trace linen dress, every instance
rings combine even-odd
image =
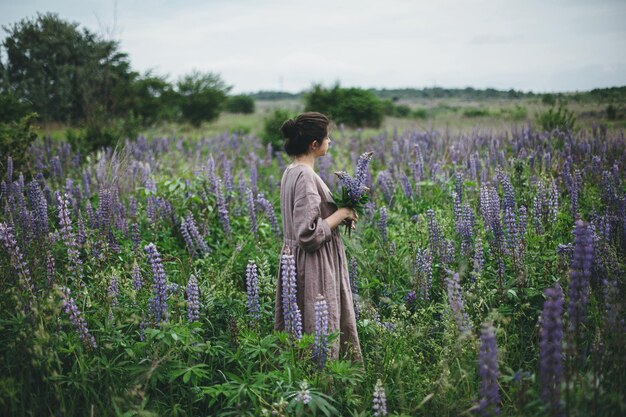
[[[328,307],[329,332],[340,331],[340,336],[329,348],[329,358],[336,359],[340,353],[355,361],[363,361],[357,331],[345,251],[338,228],[331,230],[325,219],[338,209],[325,182],[309,167],[301,164],[288,166],[284,172],[281,182],[281,208],[284,239],[283,254],[287,247],[295,259],[297,279],[297,303],[301,313],[304,333],[314,334],[315,325],[314,312],[314,303],[318,293],[325,297]],[[284,330],[282,302],[282,281],[278,278],[275,308],[275,329]]]

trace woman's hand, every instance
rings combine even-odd
[[[358,215],[355,211],[354,209],[344,207],[340,209],[343,210],[345,214],[345,215],[344,219],[350,221],[356,222],[358,219]]]

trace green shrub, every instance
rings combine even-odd
[[[37,136],[33,123],[37,117],[37,113],[30,113],[15,121],[11,121],[7,123],[0,122],[0,154],[3,158],[0,162],[0,178],[4,178],[6,171],[6,161],[9,156],[13,159],[14,173],[21,172],[26,173],[30,172],[29,164],[30,160],[30,154],[28,151],[31,144],[36,140]]]
[[[569,131],[573,129],[576,121],[576,118],[573,112],[562,106],[557,107],[559,108],[552,107],[544,112],[537,114],[536,119],[536,123],[545,131],[551,131],[557,129],[563,131]]]
[[[208,73],[192,72],[191,74],[183,77],[177,83],[181,111],[183,120],[188,122],[197,128],[204,121],[213,121],[218,117],[226,101],[226,94],[231,88],[225,85],[218,74]]]
[[[425,119],[428,117],[428,113],[427,109],[421,108],[419,109],[414,109],[411,114],[412,117],[414,118],[421,119]]]
[[[463,116],[468,117],[482,117],[487,116],[489,115],[489,111],[488,109],[478,108],[468,108],[463,111]]]
[[[314,85],[311,91],[305,95],[305,111],[317,111],[325,114],[338,123],[342,123],[348,126],[357,127],[371,127],[378,128],[382,123],[385,112],[385,105],[373,92],[357,88],[341,88],[338,84],[330,89],[323,88],[321,85]]]
[[[287,109],[276,109],[272,115],[264,120],[264,129],[262,135],[262,140],[264,145],[271,144],[274,151],[283,150],[283,140],[280,131],[282,124],[287,120],[293,116]]]
[[[606,116],[608,120],[612,120],[613,121],[617,119],[617,111],[616,107],[611,104],[609,104],[606,109]]]
[[[231,113],[236,113],[249,114],[254,113],[255,109],[255,101],[251,97],[244,95],[236,95],[228,97],[226,104],[226,110]]]

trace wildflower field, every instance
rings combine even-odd
[[[335,129],[329,155],[318,160],[315,168],[333,192],[339,189],[335,170],[353,173],[359,155],[373,151],[367,179],[371,199],[350,237],[344,235],[364,364],[324,358],[330,338],[323,324],[323,300],[319,300],[320,322],[315,335],[298,335],[273,331],[276,282],[291,275],[289,259],[279,259],[282,245],[279,183],[288,159],[252,134],[225,133],[201,137],[153,136],[127,140],[124,146],[87,155],[76,154],[65,140],[41,140],[32,146],[32,176],[13,171],[9,158],[0,191],[0,414],[16,416],[384,416],[451,416],[472,414],[518,416],[617,416],[626,414],[626,328],[624,310],[626,255],[626,138],[621,130],[597,128],[545,132],[513,124],[509,129],[460,131],[387,129],[374,133]]]

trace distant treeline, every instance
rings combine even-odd
[[[620,102],[626,101],[626,86],[596,89],[585,92],[540,93],[519,91],[514,89],[506,90],[498,90],[493,88],[477,89],[471,87],[459,88],[430,87],[426,88],[378,89],[367,89],[381,99],[396,101],[400,100],[423,99],[454,99],[473,100],[506,99],[534,98],[547,96],[556,99],[568,98],[568,100],[581,101]],[[261,91],[247,95],[256,100],[270,100],[301,99],[308,92],[291,93],[279,91]]]

